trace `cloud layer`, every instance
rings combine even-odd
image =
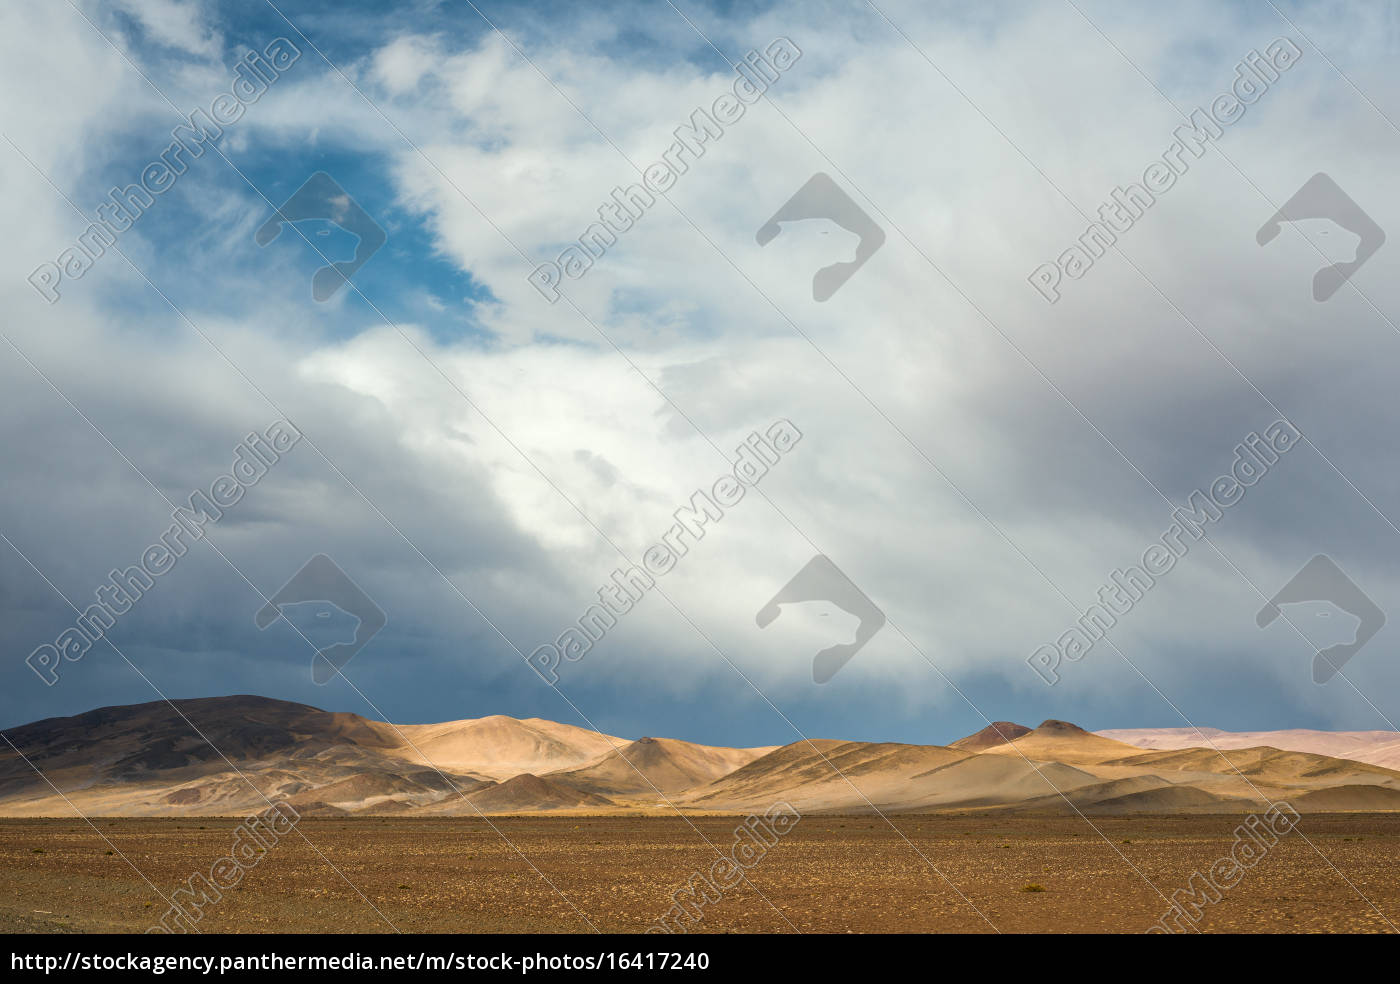
[[[1397,31],[1363,8],[1321,15],[1262,5],[1174,18],[1172,25],[1110,5],[1013,5],[979,16],[909,2],[833,9],[791,4],[737,17],[692,4],[530,12],[502,5],[400,17],[369,8],[343,18],[135,0],[119,7],[18,4],[1,14],[6,90],[44,94],[3,109],[5,359],[4,601],[8,652],[0,717],[10,723],[151,697],[253,692],[409,721],[507,713],[733,744],[788,741],[803,733],[943,742],[1002,718],[1068,718],[1090,727],[1166,726],[1386,728],[1400,716],[1389,626],[1325,688],[1311,682],[1312,649],[1351,637],[1347,616],[1298,607],[1263,631],[1254,614],[1314,554],[1328,554],[1383,609],[1399,610],[1396,439],[1386,424],[1400,349],[1392,246],[1382,248],[1325,304],[1311,299],[1313,272],[1352,250],[1337,226],[1293,224],[1262,248],[1255,232],[1313,173],[1326,172],[1383,228],[1400,228],[1393,164],[1400,103],[1391,75]],[[62,629],[113,569],[135,563],[178,505],[227,470],[238,441],[285,416],[305,439],[240,501],[110,636],[133,665],[100,644],[46,688],[23,658]],[[110,188],[135,181],[184,114],[228,89],[234,63],[280,35],[302,56],[121,240],[51,306],[23,278],[77,238]],[[1282,418],[1305,436],[1052,689],[1026,664],[1167,530],[1175,507],[1231,469],[1236,445]],[[803,439],[690,549],[551,692],[524,664],[675,523],[674,512],[732,467],[738,445],[786,419]],[[1231,89],[1241,61],[1285,37],[1303,53],[1077,281],[1051,306],[1025,278],[1076,240],[1099,205],[1161,155],[1186,115]],[[551,305],[526,281],[677,141],[675,130],[735,86],[733,62],[786,37],[802,54],[581,277]],[[314,553],[327,553],[384,608],[390,623],[327,688],[310,683],[315,620],[258,631],[252,614]],[[325,305],[311,301],[311,273],[354,249],[343,231],[308,224],[259,249],[252,233],[315,170],[325,170],[388,231],[388,243]],[[811,655],[855,631],[848,612],[816,602],[759,628],[758,609],[817,553],[830,557],[889,620],[830,684],[812,683]],[[826,302],[812,299],[813,271],[851,257],[856,237],[829,220],[793,222],[760,247],[758,228],[816,172],[825,172],[885,233],[884,245]]]

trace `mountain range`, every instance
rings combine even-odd
[[[1003,812],[1112,814],[1247,813],[1282,798],[1302,812],[1400,811],[1400,733],[1286,731],[1238,733],[1188,728],[1093,732],[1053,719],[1034,728],[1002,721],[947,746],[817,739],[770,747],[727,748],[661,737],[621,738],[543,719],[494,716],[432,724],[397,725],[257,696],[229,696],[104,708],[9,729],[0,760],[0,816],[132,816],[243,815],[283,800],[305,815],[383,815],[760,813],[784,800],[801,812]]]

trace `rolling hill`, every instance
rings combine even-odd
[[[1300,729],[1260,732],[1231,732],[1210,728],[1164,728],[1158,729],[1107,730],[1096,732],[1101,736],[1145,748],[1166,749],[1212,746],[1222,749],[1267,746],[1285,750],[1307,752],[1364,762],[1400,771],[1400,733],[1389,731],[1368,731],[1334,732]]]
[[[761,748],[727,748],[662,737],[629,740],[547,720],[493,716],[431,724],[397,725],[266,698],[244,695],[104,708],[9,729],[0,761],[0,816],[130,816],[243,815],[284,799],[300,813],[334,815],[399,815],[698,813],[747,814],[784,800],[802,812],[966,812],[1123,814],[1246,813],[1283,798],[1303,812],[1400,811],[1400,771],[1387,766],[1400,735],[1387,732],[1210,733],[1220,749],[1188,743],[1195,731],[1089,732],[1065,721],[1047,720],[1035,728],[1002,721],[947,746],[821,739]]]

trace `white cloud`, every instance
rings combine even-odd
[[[1362,298],[1343,292],[1323,310],[1306,293],[1317,256],[1291,235],[1261,250],[1252,235],[1273,208],[1219,154],[1223,150],[1276,202],[1316,170],[1328,170],[1388,228],[1400,228],[1391,174],[1395,139],[1311,51],[1121,241],[1150,284],[1120,257],[1106,257],[1049,308],[1024,279],[1084,230],[1051,181],[1088,212],[1164,149],[1178,121],[1159,95],[1070,9],[1033,7],[988,28],[913,5],[881,6],[993,121],[994,127],[879,17],[782,8],[722,29],[699,17],[730,55],[788,34],[804,52],[771,93],[800,133],[767,103],[754,106],[691,168],[659,202],[567,294],[581,310],[545,303],[524,276],[585,229],[613,188],[638,179],[610,141],[641,166],[660,158],[674,128],[731,86],[733,76],[702,46],[692,61],[628,55],[596,20],[511,34],[600,130],[495,35],[401,34],[344,67],[432,162],[426,161],[311,55],[240,130],[253,146],[306,141],[387,161],[398,205],[424,222],[435,250],[498,299],[477,309],[490,340],[445,342],[421,326],[400,326],[413,344],[356,308],[333,340],[288,299],[306,294],[298,271],[274,271],[234,312],[198,313],[243,366],[306,419],[347,474],[528,651],[577,616],[618,560],[574,505],[634,559],[671,524],[670,513],[724,470],[724,454],[750,431],[789,417],[806,437],[761,487],[775,505],[751,495],[663,583],[687,616],[776,697],[808,699],[816,624],[794,616],[759,631],[756,609],[817,549],[830,554],[930,657],[960,681],[998,679],[999,693],[1050,699],[1023,660],[1036,645],[1056,639],[1115,567],[1135,561],[1166,526],[1169,510],[1132,465],[1177,501],[1228,469],[1234,443],[1275,419],[1250,382],[1274,398],[1388,513],[1397,481],[1389,436],[1357,434],[1356,419],[1384,420],[1398,339]],[[1310,684],[1299,639],[1255,629],[1256,591],[1203,543],[1120,626],[1113,639],[1174,698],[1188,703],[1227,659],[1273,700],[1339,723],[1379,727],[1358,700]],[[1220,523],[1220,548],[1267,593],[1315,552],[1333,552],[1383,604],[1400,601],[1386,562],[1396,537],[1310,449],[1297,450]],[[46,311],[21,282],[12,298],[48,367],[120,418],[145,404],[108,374],[182,378],[181,407],[257,405],[199,346],[127,348],[128,321],[80,299]],[[1289,29],[1254,17],[1206,43],[1189,17],[1167,25],[1089,9],[1137,63],[1188,109],[1229,86],[1236,59]],[[412,591],[415,555],[321,465],[320,477],[279,491],[296,523],[271,519],[266,542],[308,524],[365,557],[390,556],[397,600],[442,634],[463,607],[442,584]],[[641,681],[660,689],[733,685],[733,676],[689,625],[656,598],[574,670],[594,681]],[[849,247],[838,232],[793,227],[759,248],[756,229],[816,170],[829,171],[886,229],[885,247],[826,304],[811,300],[811,272]],[[840,678],[914,714],[958,704],[920,656],[887,628]],[[1126,691],[1140,714],[1162,703],[1106,646],[1067,672],[1053,698],[1102,707]],[[26,200],[5,206],[19,235],[0,252],[45,257],[70,224],[31,179]],[[40,132],[19,109],[14,125],[52,168],[95,127],[129,119],[111,99]],[[1355,278],[1381,311],[1399,310],[1385,252]],[[1354,676],[1370,696],[1394,691],[1394,667],[1359,657]],[[164,35],[199,55],[204,21],[188,10]],[[63,55],[123,79],[97,41]],[[700,45],[679,20],[653,29],[676,44]],[[1365,78],[1386,49],[1347,48]],[[1131,467],[1078,416],[1076,406],[1132,461]],[[83,342],[53,345],[37,326]],[[248,202],[219,203],[229,223]]]
[[[161,45],[203,58],[217,57],[221,49],[222,42],[218,32],[211,26],[205,3],[196,0],[118,0],[117,7],[134,18],[149,38]]]

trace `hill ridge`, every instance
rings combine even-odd
[[[815,738],[780,746],[733,748],[653,735],[628,740],[561,722],[496,714],[423,724],[393,724],[295,702],[242,694],[99,707],[81,714],[47,718],[6,730],[30,762],[7,749],[0,753],[0,815],[127,816],[237,815],[265,807],[265,797],[286,801],[299,811],[337,816],[390,815],[705,812],[747,814],[785,801],[801,812],[916,812],[969,811],[1125,813],[1248,812],[1267,798],[1293,800],[1298,810],[1400,810],[1400,770],[1359,757],[1400,747],[1400,733],[1206,732],[1220,745],[1278,734],[1278,747],[1264,741],[1224,750],[1182,743],[1202,736],[1159,730],[1094,732],[1052,717],[1033,728],[1003,720],[948,745]],[[1356,752],[1350,756],[1282,746],[1305,741]],[[1176,742],[1177,748],[1144,747],[1152,741]]]

